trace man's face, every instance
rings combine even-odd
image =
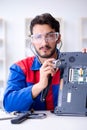
[[[32,44],[33,44],[36,51],[38,55],[42,58],[46,58],[53,57],[53,55],[54,55],[56,50],[56,46],[57,42],[56,42],[58,39],[58,35],[56,40],[56,35],[58,34],[55,34],[55,30],[50,27],[50,26],[46,24],[42,25],[37,24],[37,26],[36,24],[33,28]]]

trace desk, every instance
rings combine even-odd
[[[61,116],[57,116],[49,111],[45,111],[42,113],[46,113],[47,115],[47,117],[43,119],[29,119],[20,124],[11,124],[10,120],[4,120],[0,121],[0,130],[49,130],[47,129],[54,130],[87,130],[87,117],[77,117]]]

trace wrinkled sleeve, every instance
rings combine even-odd
[[[33,100],[32,96],[32,92],[31,92],[33,84],[32,86],[32,84],[28,84],[26,83],[26,79],[25,75],[22,70],[18,65],[15,64],[10,67],[10,71],[7,82],[7,85],[4,93],[3,104],[4,109],[9,112],[16,111],[25,111],[29,110],[34,100]]]

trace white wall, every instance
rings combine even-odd
[[[6,20],[7,26],[7,68],[14,62],[20,59],[24,58],[24,53],[25,35],[25,29],[24,24],[25,26],[25,18],[28,17],[33,17],[39,14],[47,12],[51,13],[54,17],[59,17],[63,18],[64,22],[64,50],[67,51],[79,51],[81,48],[80,44],[80,40],[79,36],[80,34],[80,30],[79,23],[80,17],[87,17],[87,0],[0,0],[0,17]]]

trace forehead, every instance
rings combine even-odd
[[[56,31],[53,29],[47,24],[39,25],[41,24],[36,24],[33,28],[33,34],[39,34],[51,32],[52,32]]]

